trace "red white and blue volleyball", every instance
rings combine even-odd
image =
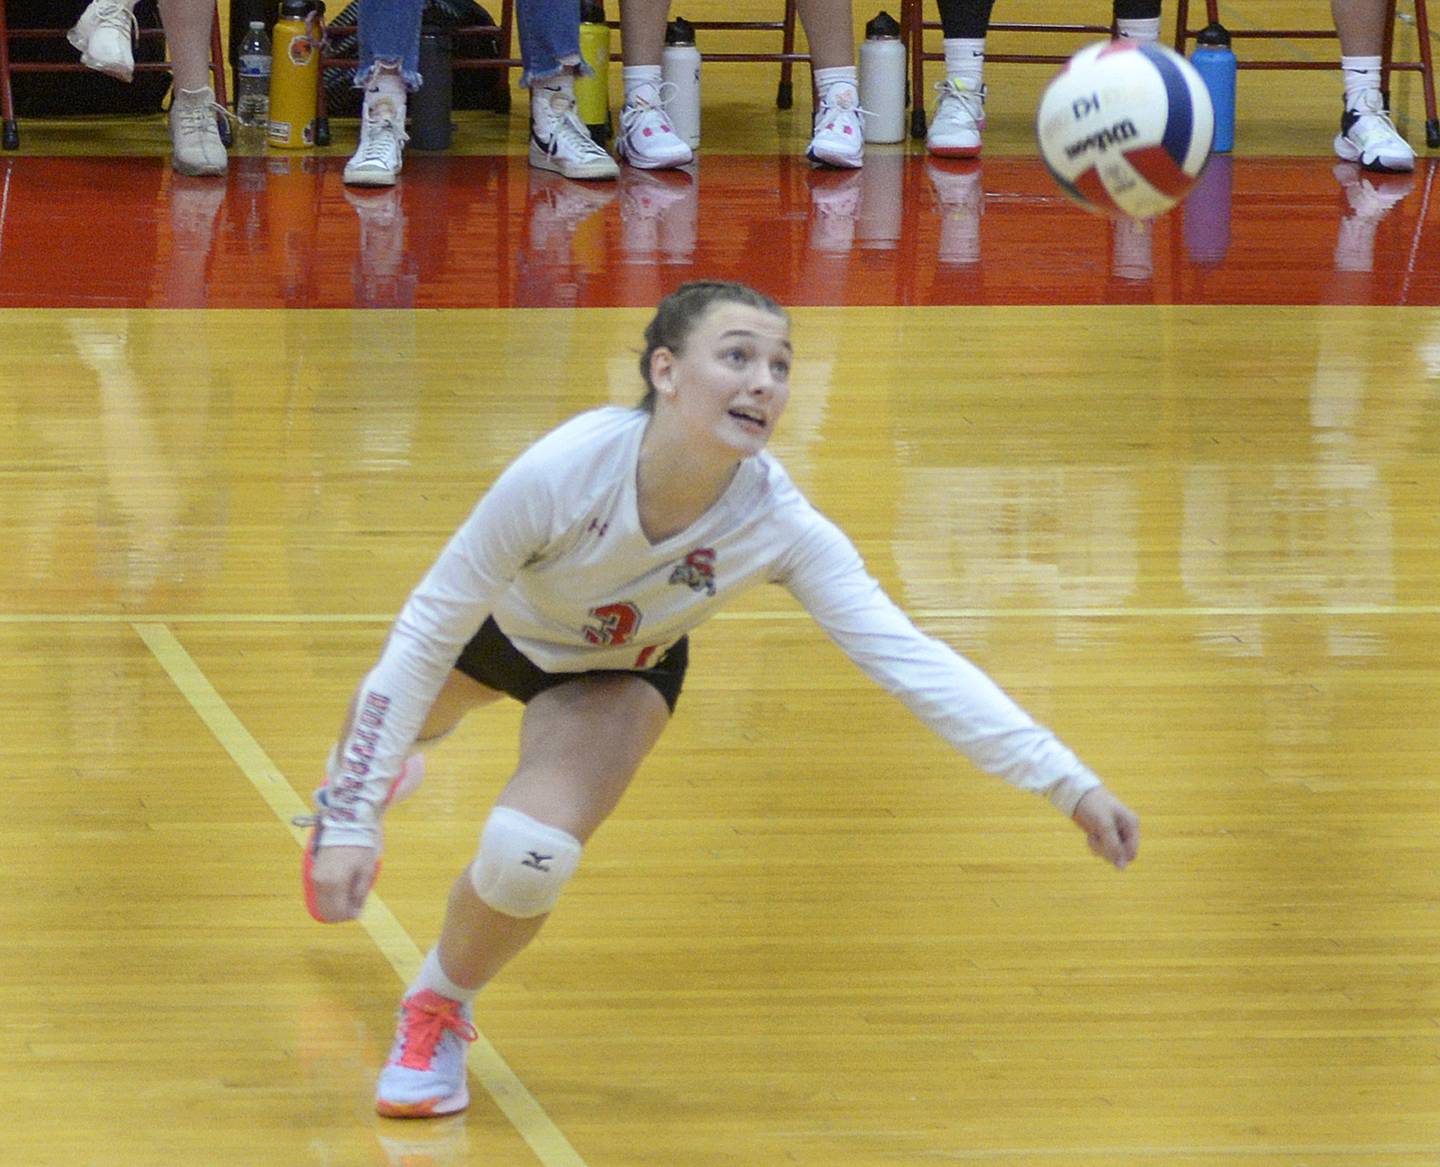
[[[1214,112],[1209,93],[1198,72],[1179,54],[1163,46],[1119,40],[1088,45],[1073,56],[1046,88],[1037,113],[1036,128],[1041,157],[1060,187],[1079,205],[1103,215],[1147,219],[1163,214],[1183,199],[1200,175],[1210,155],[1214,132]]]

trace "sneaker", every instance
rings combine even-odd
[[[393,186],[403,166],[403,146],[409,140],[404,131],[405,108],[386,95],[366,103],[362,114],[360,139],[356,152],[346,164],[343,174],[343,182],[348,185],[369,186]]]
[[[665,111],[665,85],[672,83],[662,83],[653,103],[639,93],[625,104],[620,113],[620,132],[616,141],[616,152],[628,165],[643,169],[670,169],[684,166],[694,159],[694,151],[675,131]]]
[[[302,857],[302,884],[306,908],[317,922],[330,923],[319,912],[313,884],[313,865],[320,848],[319,844],[323,826],[324,814],[328,806],[325,786],[316,790],[314,797],[319,810],[315,815],[298,816],[292,820],[295,826],[311,828]],[[424,755],[417,753],[407,758],[399,774],[393,782],[380,806],[381,813],[392,805],[408,797],[419,785],[425,773]],[[381,863],[377,855],[375,867],[370,880],[371,888],[379,877]]]
[[[1346,108],[1342,114],[1340,132],[1333,141],[1336,154],[1345,161],[1359,163],[1365,170],[1380,172],[1410,172],[1415,168],[1415,152],[1397,130],[1385,109],[1382,96],[1378,90],[1367,90],[1359,94],[1355,108]]]
[[[463,1110],[469,1102],[466,1067],[466,1046],[479,1037],[472,1021],[473,1008],[424,988],[401,1001],[395,1040],[378,1082],[375,1108],[381,1116],[404,1118],[440,1116]]]
[[[228,166],[228,156],[217,125],[216,113],[229,117],[228,111],[215,102],[213,90],[208,87],[197,90],[177,90],[171,105],[169,120],[172,143],[172,167],[179,174],[193,176],[219,176],[225,174]]]
[[[132,44],[138,33],[138,25],[132,11],[135,0],[125,3],[120,0],[92,0],[67,36],[71,45],[81,52],[81,62],[86,66],[129,83],[133,77],[134,62]]]
[[[985,121],[984,106],[986,90],[983,84],[977,88],[965,78],[950,77],[936,85],[939,97],[927,135],[926,144],[929,153],[941,157],[971,158],[980,155]]]
[[[548,100],[538,103],[538,112],[533,105],[529,149],[530,166],[554,172],[571,179],[612,180],[619,177],[619,167],[613,158],[592,139],[576,112],[573,95],[557,90],[552,92]]]
[[[864,144],[862,119],[865,112],[859,107],[857,89],[851,84],[840,83],[831,86],[821,97],[821,103],[815,118],[814,135],[805,154],[815,164],[844,169],[856,169],[863,165]]]

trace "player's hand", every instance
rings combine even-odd
[[[339,922],[357,917],[363,909],[365,901],[378,873],[379,850],[372,847],[344,845],[317,848],[308,870],[310,910],[322,922]]]
[[[1072,818],[1086,833],[1091,852],[1111,863],[1119,870],[1124,870],[1137,856],[1139,844],[1139,821],[1137,815],[1102,786],[1088,791],[1076,806]]]

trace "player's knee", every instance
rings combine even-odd
[[[480,900],[496,911],[518,918],[531,918],[551,912],[579,863],[582,846],[571,834],[540,822],[510,807],[495,807],[483,830],[478,854],[469,869],[471,883]]]

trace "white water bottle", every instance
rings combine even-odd
[[[859,56],[859,101],[866,114],[863,120],[865,142],[892,143],[904,141],[905,134],[906,52],[898,22],[884,10],[865,25],[866,38],[861,44]]]
[[[693,27],[681,17],[668,23],[662,57],[662,81],[673,87],[666,89],[665,108],[676,134],[692,148],[698,147],[700,140],[700,84],[701,56],[696,46]]]

